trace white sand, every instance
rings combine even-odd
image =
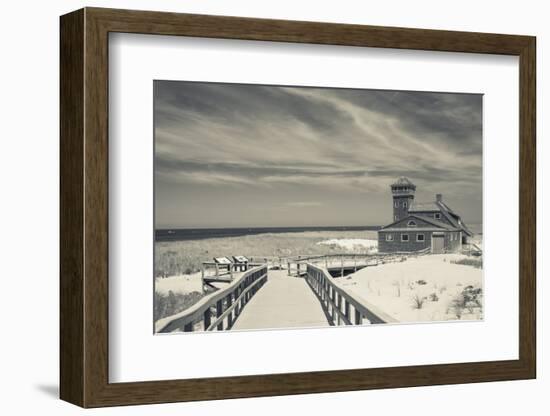
[[[344,287],[358,294],[401,322],[456,320],[457,317],[450,305],[454,297],[462,291],[464,287],[471,285],[477,288],[483,286],[483,274],[482,269],[477,269],[471,266],[451,264],[450,261],[466,257],[459,254],[447,254],[445,255],[430,255],[417,258],[412,258],[400,263],[390,263],[363,269],[350,276],[338,280]],[[413,296],[428,297],[434,293],[438,297],[438,301],[425,300],[421,309],[414,308]],[[482,319],[482,311],[476,309],[473,314],[464,309],[461,319]],[[417,284],[418,280],[425,280],[425,285]]]
[[[330,239],[322,241],[317,243],[319,245],[326,245],[333,246],[350,251],[375,252],[377,251],[377,240],[365,239],[355,239]]]
[[[166,278],[156,278],[155,283],[155,291],[162,294],[168,294],[170,290],[175,293],[186,294],[193,292],[197,292],[202,293],[202,284],[201,273],[198,272],[193,274],[186,274],[168,277]],[[224,289],[227,285],[227,283],[221,282],[211,283],[211,285],[219,289]],[[233,277],[234,279],[239,277],[243,272],[234,272]]]
[[[185,294],[190,293],[195,291],[202,292],[201,281],[201,273],[178,275],[165,278],[156,278],[155,283],[155,291],[167,295],[170,290],[176,293]]]

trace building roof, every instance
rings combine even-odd
[[[426,202],[422,202],[412,201],[412,202],[409,208],[409,213],[428,212],[441,212],[442,214],[454,227],[463,231],[472,237],[473,234],[463,222],[458,214],[457,214],[448,206],[444,202],[440,201]]]
[[[460,227],[455,227],[448,224],[444,222],[434,219],[419,216],[415,215],[409,215],[406,217],[401,219],[381,228],[380,231],[400,231],[405,230],[409,231],[420,230],[427,227],[393,227],[394,225],[410,218],[414,218],[428,223],[434,227],[428,227],[431,230],[436,229],[440,230],[442,229],[448,231],[460,231]]]
[[[450,231],[457,231],[461,228],[454,226],[452,226],[442,221],[435,219],[423,217],[417,217],[440,228],[444,228]]]
[[[437,204],[445,210],[454,215],[458,216],[459,215],[455,214],[453,210],[442,201],[436,201]]]
[[[402,176],[396,180],[397,181],[390,185],[393,187],[396,186],[408,186],[413,188],[417,188],[416,187],[409,179],[404,176]]]
[[[441,201],[436,201],[436,203],[440,208],[441,213],[445,216],[445,218],[449,220],[455,227],[460,229],[466,233],[467,235],[472,236],[473,234],[467,227],[461,219],[459,215],[455,213],[445,204]]]
[[[433,202],[417,202],[413,200],[409,208],[409,212],[415,212],[432,211],[439,212],[441,208],[437,205],[435,201]]]

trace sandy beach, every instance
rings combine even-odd
[[[482,303],[483,271],[471,265],[455,264],[455,262],[474,258],[459,254],[444,254],[407,258],[402,262],[382,264],[362,269],[346,277],[337,279],[338,284],[368,301],[401,322],[445,321],[450,320],[478,320],[483,318],[483,309],[481,305],[456,306],[466,287],[482,292],[475,298]],[[243,254],[249,257],[283,257],[301,254],[377,253],[377,242],[374,232],[305,232],[299,233],[265,234],[227,238],[158,243],[157,251],[162,257],[157,265],[158,269],[176,264],[192,273],[179,273],[155,279],[155,293],[159,299],[171,297],[177,300],[165,313],[183,310],[203,298],[201,272],[193,269],[195,263],[198,268],[202,261],[209,261],[215,256]],[[482,247],[482,241],[479,237],[476,241]],[[224,284],[220,283],[218,288],[223,288]]]
[[[444,254],[442,255],[428,255],[416,258],[410,258],[403,262],[385,264],[378,266],[366,268],[338,281],[343,287],[359,295],[396,319],[401,322],[441,321],[462,319],[463,320],[475,320],[482,319],[482,308],[457,310],[453,302],[469,285],[475,289],[483,287],[483,273],[482,269],[467,265],[451,263],[467,257],[460,254]]]

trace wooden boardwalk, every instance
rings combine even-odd
[[[281,328],[312,327],[329,326],[329,323],[318,299],[307,283],[305,279],[289,276],[286,270],[270,270],[267,282],[249,302],[237,319],[232,328],[234,330]]]

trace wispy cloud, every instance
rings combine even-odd
[[[388,185],[395,177],[403,175],[411,177],[419,188],[427,192],[442,191],[455,195],[458,201],[481,200],[481,95],[338,89],[281,87],[248,85],[157,81],[155,85],[155,162],[156,182],[158,189],[157,206],[170,203],[170,195],[180,194],[207,196],[210,187],[213,193],[224,187],[241,193],[243,199],[250,198],[253,193],[279,193],[283,199],[286,192],[301,192],[304,197],[313,197],[325,188],[325,199],[343,198],[342,194],[348,192],[352,200],[355,193],[369,194],[371,200],[387,198]],[[477,215],[472,211],[471,216],[481,216],[481,206],[477,202]],[[355,209],[364,211],[366,207],[357,205]],[[327,202],[317,198],[311,201]]]

